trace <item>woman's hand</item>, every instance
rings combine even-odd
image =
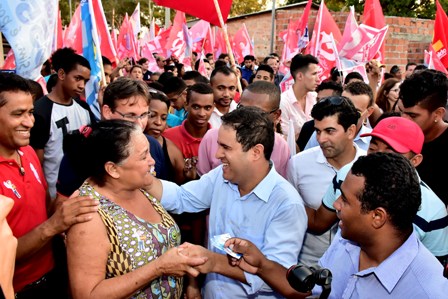
[[[177,248],[172,248],[159,257],[159,258],[153,262],[156,263],[156,268],[159,275],[158,276],[166,275],[177,276],[184,276],[185,274],[189,274],[195,277],[199,275],[199,271],[194,268],[195,267],[203,265],[207,262],[207,257],[203,256],[191,256],[183,253],[184,248],[180,247],[175,247]]]

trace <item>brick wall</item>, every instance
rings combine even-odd
[[[390,26],[386,38],[385,54],[386,58],[385,61],[388,71],[392,65],[398,65],[404,70],[406,63],[411,62],[422,63],[424,58],[424,51],[432,40],[434,21],[432,20],[386,16],[386,24]],[[230,35],[233,35],[240,27],[242,23],[245,23],[251,37],[254,37],[255,49],[255,54],[261,59],[270,53],[271,28],[271,11],[266,11],[240,17],[232,18],[228,20],[228,30]],[[275,34],[276,32],[274,51],[281,54],[283,49],[283,43],[277,34],[286,29],[290,18],[299,19],[305,5],[295,5],[276,10],[276,15]],[[331,12],[342,33],[348,14],[348,12]],[[308,23],[311,32],[313,29],[318,8],[313,6]],[[361,14],[356,14],[357,21],[361,24]]]

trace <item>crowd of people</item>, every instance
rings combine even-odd
[[[354,71],[342,78],[342,73],[334,68],[326,81],[320,81],[318,58],[297,53],[287,65],[294,83],[281,93],[280,84],[286,75],[281,73],[279,57],[275,52],[260,60],[249,54],[239,66],[231,65],[228,54],[221,54],[216,60],[212,53],[188,66],[154,53],[160,71],[150,72],[148,58],[121,60],[115,66],[104,56],[103,62],[106,79],[98,94],[101,117],[98,121],[83,98],[85,86],[90,77],[90,63],[69,47],[54,52],[45,67],[48,93],[44,94],[39,84],[14,74],[0,73],[0,294],[7,298],[302,298],[322,294],[322,286],[301,293],[290,285],[286,276],[288,268],[298,263],[315,268],[328,268],[332,273],[330,298],[443,298],[448,292],[448,269],[444,269],[448,261],[448,198],[443,174],[448,166],[444,151],[448,146],[447,111],[448,80],[445,74],[411,62],[403,72],[398,65],[383,75],[385,66],[373,60],[366,64],[368,80]],[[221,248],[211,239],[224,234],[231,236]],[[206,73],[198,72],[200,64],[205,66]],[[240,254],[229,256],[225,250]]]

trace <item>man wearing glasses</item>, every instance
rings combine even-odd
[[[125,77],[121,77],[116,80],[107,86],[104,93],[103,103],[101,108],[102,118],[106,120],[119,119],[130,121],[138,124],[143,130],[146,126],[149,114],[149,107],[150,93],[145,82],[135,80]],[[73,168],[70,164],[70,158],[64,154],[59,171],[58,181],[56,185],[58,196],[69,197],[74,191],[80,187],[86,178],[78,175],[74,173]],[[150,153],[155,161],[155,171],[158,178],[166,179],[167,175],[165,166],[163,151],[157,140],[152,137],[147,135],[148,140],[150,144]]]
[[[170,77],[164,85],[163,91],[167,96],[171,103],[170,113],[168,115],[167,120],[167,124],[169,128],[180,126],[185,119],[186,119],[187,113],[185,109],[187,90],[187,86],[185,82],[181,78],[177,77]]]

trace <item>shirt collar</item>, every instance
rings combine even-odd
[[[180,131],[183,136],[184,136],[185,140],[184,140],[187,144],[191,144],[196,142],[200,142],[202,141],[202,137],[198,138],[194,137],[186,130],[185,125],[186,120],[184,120],[181,125],[180,127]],[[209,122],[207,125],[208,126],[208,130],[211,129],[211,126]]]
[[[248,197],[253,194],[261,200],[267,203],[270,197],[278,179],[279,175],[276,171],[273,162],[269,160],[269,165],[270,169],[268,173],[258,184],[252,191],[244,196],[242,197]],[[237,185],[232,183],[227,180],[223,180],[229,184],[231,188],[239,192]]]
[[[414,231],[403,244],[378,266],[361,271],[355,274],[356,275],[362,277],[374,273],[377,278],[388,292],[391,293],[396,285],[417,255],[420,245]],[[355,246],[354,244],[347,243],[346,247]]]
[[[369,145],[371,138],[371,136],[361,137],[360,136],[360,135],[369,133],[373,130],[372,129],[367,127],[364,125],[363,124],[360,130],[354,140],[354,141],[358,141],[359,140],[366,144],[367,145]]]

